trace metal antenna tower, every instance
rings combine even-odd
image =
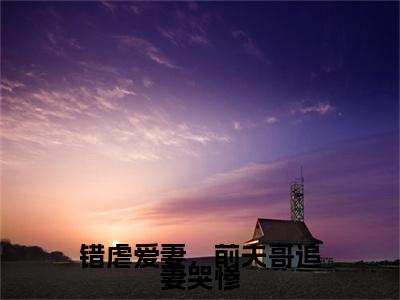
[[[301,175],[300,179],[297,179],[293,182],[292,183],[290,187],[290,196],[291,216],[291,220],[295,222],[297,221],[304,222],[304,179],[302,170],[302,166],[301,165],[300,171],[300,175]]]

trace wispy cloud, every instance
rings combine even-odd
[[[25,86],[23,83],[15,81],[8,80],[4,78],[1,81],[1,88],[4,92],[5,91],[13,93],[15,89],[20,88]]]
[[[31,79],[31,80],[40,81],[45,77],[46,73],[37,68],[35,65],[31,65],[30,67],[22,71],[23,75]]]
[[[308,101],[304,101],[300,102],[297,102],[292,104],[291,113],[293,114],[298,113],[302,114],[315,113],[322,115],[328,114],[329,113],[335,110],[335,107],[333,106],[328,102],[323,102],[319,101],[315,103],[312,104]]]
[[[117,8],[118,7],[111,2],[113,1],[101,1],[101,3],[106,10],[113,15],[114,15],[115,11]]]
[[[116,110],[120,109],[118,105],[113,100],[122,98],[128,96],[136,96],[136,93],[127,89],[120,87],[117,86],[113,88],[96,88],[96,90],[97,94],[94,95],[94,99],[96,99],[96,103],[100,109],[109,110]]]
[[[169,68],[175,69],[179,69],[179,67],[170,61],[167,57],[162,54],[160,50],[151,43],[144,39],[133,36],[121,35],[123,36],[116,36],[115,38],[119,45],[123,47],[128,48],[134,49],[143,55],[144,55],[153,61],[159,64]]]
[[[187,32],[180,29],[178,31],[169,29],[165,29],[158,26],[158,30],[163,37],[170,41],[174,45],[179,47],[183,47],[187,44],[193,44],[205,46],[210,45],[210,43],[205,32],[205,31],[197,29],[199,30],[195,33],[194,33],[190,31]]]
[[[247,33],[242,30],[237,30],[232,32],[232,36],[237,40],[241,42],[244,52],[248,55],[256,58],[264,62],[268,62],[267,58],[263,52],[257,45],[254,41]]]
[[[153,81],[147,77],[144,77],[142,80],[143,85],[145,86],[143,87],[149,88],[153,85]]]
[[[54,54],[58,56],[65,57],[69,56],[67,49],[78,50],[82,50],[83,48],[78,42],[76,38],[68,36],[57,27],[56,26],[55,32],[49,31],[45,33],[46,41],[43,46],[45,50]]]
[[[233,128],[238,131],[242,130],[243,128],[240,122],[238,121],[234,121],[233,124]]]
[[[90,61],[78,61],[77,64],[88,70],[107,73],[111,75],[119,75],[119,73],[118,69],[112,66]]]
[[[136,15],[138,15],[141,11],[140,7],[139,6],[139,5],[131,3],[131,5],[129,5],[129,10],[135,14]]]
[[[157,27],[157,28],[161,35],[176,46],[183,46],[184,44],[178,39],[177,35],[174,31],[165,29],[160,27]]]
[[[140,108],[133,110],[123,100],[127,98],[134,98],[138,95],[131,88],[120,86],[100,87],[94,88],[83,86],[67,90],[50,90],[40,89],[36,91],[4,95],[2,103],[3,114],[1,122],[1,136],[4,142],[6,152],[9,145],[24,144],[32,148],[38,146],[41,150],[50,151],[56,147],[89,147],[87,151],[106,156],[114,160],[131,162],[143,160],[152,160],[169,159],[182,155],[199,155],[202,147],[211,143],[225,143],[230,141],[228,136],[216,132],[204,126],[189,125],[183,121],[174,121],[168,113],[161,108],[153,106],[146,100]]]
[[[209,36],[210,25],[213,18],[212,14],[200,12],[197,6],[191,5],[189,3],[189,10],[187,11],[178,9],[171,13],[171,19],[163,26],[157,26],[157,29],[163,37],[176,46],[181,47],[185,47],[189,45],[200,46],[211,46],[211,42]]]
[[[266,120],[267,124],[272,124],[277,122],[278,120],[278,118],[274,116],[270,116],[272,117],[266,117],[265,122]]]

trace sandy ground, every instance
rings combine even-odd
[[[46,263],[39,263],[3,262],[1,266],[1,298],[394,298],[399,299],[399,268],[339,268],[332,272],[315,272],[271,271],[248,269],[240,269],[240,288],[229,291],[218,291],[216,281],[211,291],[199,287],[193,290],[173,290],[167,291],[161,290],[161,284],[160,269],[82,269],[79,263],[61,265]]]

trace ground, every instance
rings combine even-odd
[[[82,269],[79,263],[66,264],[7,262],[3,262],[1,266],[1,298],[394,298],[399,299],[399,268],[376,267],[370,268],[351,266],[338,268],[334,271],[327,272],[269,271],[245,268],[240,270],[240,288],[229,291],[218,291],[216,284],[211,291],[199,287],[190,291],[173,290],[165,291],[161,289],[160,269]]]

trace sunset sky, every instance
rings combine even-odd
[[[215,243],[242,243],[251,238],[257,217],[289,219],[289,186],[303,165],[305,180],[305,221],[315,237],[323,241],[320,254],[339,260],[398,259],[399,210],[398,167],[399,112],[398,97],[399,6],[398,2],[318,3],[255,2],[251,3],[93,2],[2,2],[1,23],[1,105],[2,167],[1,236],[15,243],[40,246],[49,251],[59,250],[78,260],[81,243],[102,243],[108,246],[115,240],[132,244],[150,242],[181,242],[187,244],[188,256],[213,255]]]

